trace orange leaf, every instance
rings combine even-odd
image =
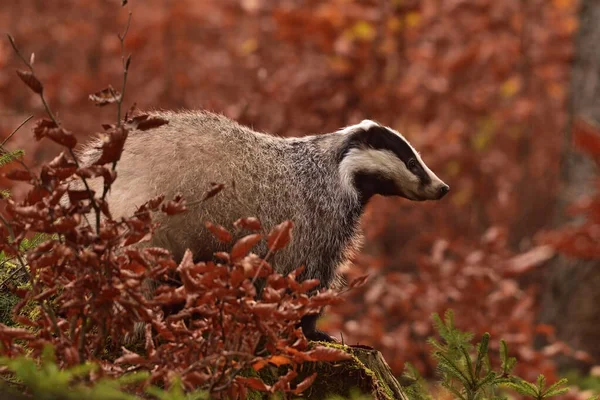
[[[226,243],[230,242],[232,240],[232,236],[231,234],[227,229],[220,225],[212,224],[213,223],[207,221],[205,224],[205,227],[210,230],[210,231],[217,240],[221,242]]]
[[[317,346],[314,350],[309,351],[306,353],[318,361],[323,361],[330,362],[348,360],[352,358],[352,356],[342,350],[338,349],[321,346]]]
[[[256,218],[254,217],[249,217],[247,218],[241,218],[234,222],[234,226],[237,228],[242,228],[250,230],[257,231],[261,229],[261,225],[260,221]]]
[[[365,284],[369,277],[369,274],[365,274],[351,281],[349,285],[348,284],[349,289],[357,287],[359,287]]]
[[[305,390],[312,385],[317,376],[317,373],[313,373],[313,374],[304,379],[304,380],[297,385],[295,390],[292,392],[297,395],[301,393]]]
[[[233,247],[231,251],[231,258],[234,262],[246,256],[252,247],[256,245],[262,238],[262,234],[252,234],[243,237],[236,242]]]
[[[252,367],[255,371],[259,371],[267,365],[268,363],[266,360],[262,359],[261,359],[253,364],[252,363]]]
[[[280,249],[286,246],[290,241],[292,237],[291,231],[293,226],[292,221],[288,220],[274,227],[269,234],[268,239],[268,246],[271,251],[275,251]]]
[[[256,390],[265,392],[270,391],[271,387],[267,385],[261,380],[257,378],[249,378],[238,376],[235,381],[250,388]]]
[[[272,364],[276,365],[278,367],[283,366],[281,365],[291,364],[291,360],[288,358],[284,356],[279,355],[275,355],[271,357],[270,357],[268,361]]]

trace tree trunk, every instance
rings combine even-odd
[[[302,393],[302,397],[308,400],[322,400],[334,396],[341,396],[345,398],[350,398],[355,394],[361,394],[375,400],[409,400],[403,388],[393,374],[389,366],[379,351],[365,346],[348,346],[332,343],[326,343],[325,346],[338,348],[346,352],[353,357],[349,360],[338,362],[318,362],[308,367],[299,378],[300,380],[316,372],[317,376],[314,382],[306,391]],[[403,384],[407,387],[415,383],[407,380]],[[271,399],[269,395],[263,395],[262,399]],[[262,376],[263,380],[268,381],[269,376]]]
[[[575,49],[575,58],[572,71],[569,103],[570,123],[566,131],[561,173],[562,186],[559,194],[554,225],[577,224],[579,221],[564,214],[566,206],[581,196],[591,194],[595,187],[594,179],[596,171],[593,162],[573,148],[571,138],[571,123],[578,117],[600,125],[600,0],[582,0],[579,17],[579,28]],[[600,261],[585,261],[558,256],[550,264],[543,294],[540,315],[541,321],[555,326],[557,338],[565,342],[576,350],[583,350],[593,357],[593,363],[600,363]],[[583,364],[577,362],[570,358],[558,359],[560,368],[578,367],[585,368]]]

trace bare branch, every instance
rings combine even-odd
[[[3,143],[0,143],[0,147],[2,147],[11,139],[14,134],[28,122],[33,118],[33,115],[31,115],[27,118],[9,134],[10,135],[1,142]]]
[[[7,36],[10,43],[13,49],[17,55],[29,69],[33,74],[33,69],[32,65],[21,53],[15,43],[14,39],[11,35],[7,33]]]

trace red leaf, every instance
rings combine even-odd
[[[126,123],[136,129],[144,131],[158,127],[168,123],[169,121],[163,118],[159,117],[151,117],[147,114],[143,114],[134,117],[128,120]]]
[[[359,287],[365,284],[369,277],[369,274],[365,274],[367,275],[363,275],[357,278],[352,280],[348,286],[349,289],[357,287]]]
[[[338,361],[348,360],[352,358],[352,356],[344,351],[339,349],[321,346],[318,346],[314,349],[305,353],[309,355],[317,361],[333,362]]]
[[[76,173],[78,176],[86,178],[103,177],[104,179],[104,183],[108,185],[112,183],[116,178],[116,172],[110,168],[105,166],[97,165],[93,165],[88,167],[77,169]]]
[[[252,389],[264,392],[267,392],[271,390],[271,386],[267,385],[261,380],[257,378],[249,378],[238,376],[236,378],[236,382]]]
[[[110,85],[108,87],[102,90],[88,96],[88,99],[94,102],[96,106],[104,106],[110,104],[119,102],[121,98],[121,94],[117,91]]]
[[[102,142],[101,147],[102,153],[99,159],[93,165],[102,165],[116,162],[120,159],[129,130],[121,126],[110,130],[101,136]]]
[[[234,222],[234,226],[239,229],[240,228],[249,229],[247,230],[257,231],[261,230],[261,224],[259,220],[257,218],[253,217],[250,217],[246,218],[241,218]]]
[[[143,357],[135,353],[130,351],[123,347],[123,349],[124,355],[118,358],[114,361],[114,363],[119,364],[123,363],[130,364],[143,364],[147,362],[147,360]]]
[[[33,327],[36,327],[37,325],[35,322],[30,319],[26,317],[21,315],[17,315],[12,318],[14,321],[22,325]]]
[[[161,204],[164,200],[165,196],[163,195],[159,195],[149,200],[146,204],[147,208],[151,210],[156,211]]]
[[[95,194],[96,193],[92,190],[91,189],[89,193],[87,190],[68,190],[67,192],[69,199],[70,204],[74,204],[79,201],[85,200],[89,200],[91,197],[92,199]]]
[[[43,94],[43,85],[32,72],[28,71],[16,70],[17,74],[20,78],[34,93],[39,94]]]
[[[268,246],[271,251],[275,251],[281,249],[287,245],[290,241],[292,237],[292,233],[291,232],[293,225],[292,221],[288,220],[274,227],[269,234],[268,239]]]
[[[303,381],[298,384],[297,383],[296,389],[292,392],[297,395],[298,395],[312,385],[315,380],[317,376],[317,373],[313,373],[313,374],[304,379]]]
[[[61,152],[61,153],[48,163],[48,166],[52,168],[71,168],[76,167],[76,164],[71,160],[66,157],[64,152]]]
[[[581,118],[577,118],[574,123],[572,130],[573,130],[573,142],[583,151],[595,157],[600,157],[600,127],[593,124],[588,121]]]
[[[51,120],[46,119],[42,119],[38,121],[37,121],[33,129],[33,131],[35,135],[36,140],[40,140],[45,136],[46,136],[48,131],[52,129],[56,129],[59,127]]]
[[[222,191],[225,185],[223,184],[211,183],[211,187],[203,196],[201,200],[202,201],[204,201],[213,197],[219,193],[221,191]]]
[[[282,390],[286,392],[290,390],[290,382],[297,377],[298,373],[294,370],[290,370],[284,376],[280,377],[278,381],[273,385],[273,389],[274,391],[278,390]]]
[[[254,314],[259,317],[267,318],[271,316],[278,306],[276,303],[267,303],[269,304],[262,303],[258,303],[254,305],[249,307],[250,311]]]
[[[225,228],[223,226],[219,225],[212,224],[212,223],[207,221],[205,224],[205,227],[210,230],[210,231],[217,240],[221,242],[226,243],[230,242],[232,240],[232,236],[230,232]]]
[[[185,199],[180,195],[176,195],[174,199],[166,203],[161,206],[161,211],[168,215],[175,215],[187,211]]]
[[[33,338],[32,334],[29,330],[21,328],[12,328],[7,326],[3,324],[0,324],[0,337],[7,339],[26,339]]]
[[[56,125],[52,120],[42,119],[36,123],[33,130],[36,140],[40,140],[45,137],[47,137],[55,142],[64,146],[71,149],[75,147],[78,142],[72,134],[72,133]]]
[[[230,254],[232,261],[236,261],[246,256],[252,247],[256,245],[262,238],[262,234],[252,234],[243,237],[236,242],[233,247]]]
[[[28,171],[24,170],[15,169],[8,172],[3,175],[8,179],[18,181],[29,181],[33,179],[31,175]]]
[[[313,289],[319,285],[320,281],[317,279],[309,279],[301,282],[298,288],[298,292],[306,293],[307,292]]]

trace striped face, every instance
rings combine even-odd
[[[387,196],[400,196],[414,201],[433,200],[441,199],[449,191],[449,187],[432,172],[425,164],[418,153],[401,134],[387,127],[382,126],[370,120],[364,120],[359,124],[351,126],[339,131],[339,134],[347,135],[348,139],[341,155],[339,168],[343,181],[356,189],[363,203],[367,202],[369,198],[376,194]]]

